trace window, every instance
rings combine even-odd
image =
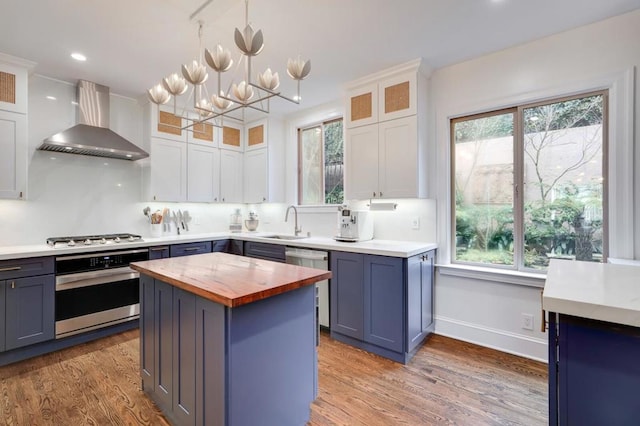
[[[605,181],[607,92],[603,91],[454,119],[451,123],[453,185],[452,189],[454,250],[453,257],[455,262],[490,265],[526,271],[546,270],[551,258],[602,262],[606,260],[606,190]]]
[[[299,158],[298,165],[298,196],[299,204],[306,205],[339,204],[343,203],[344,187],[343,183],[344,169],[343,126],[342,118],[298,130],[298,148]]]

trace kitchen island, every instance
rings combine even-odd
[[[308,421],[311,403],[317,392],[317,376],[315,282],[331,277],[330,272],[221,253],[205,254],[132,263],[131,267],[140,272],[140,342],[142,387],[175,425],[222,425],[301,425]]]
[[[640,280],[640,268],[635,266],[551,260],[543,294],[543,308],[549,312],[549,425],[637,425],[640,420],[640,406],[637,395],[640,384]]]

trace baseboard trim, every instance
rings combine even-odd
[[[523,357],[546,363],[548,362],[548,345],[546,340],[529,336],[513,333],[476,324],[441,316],[436,316],[435,334],[460,340]]]

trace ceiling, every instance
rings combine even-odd
[[[254,74],[268,66],[280,74],[283,94],[294,95],[295,86],[286,75],[286,59],[299,55],[312,61],[311,75],[302,82],[302,103],[300,107],[286,102],[272,102],[272,111],[284,114],[341,98],[345,83],[368,74],[420,57],[434,69],[627,12],[640,8],[640,0],[297,0],[250,0],[249,19],[255,29],[263,29],[265,44],[263,52],[253,60]],[[189,17],[207,0],[22,0],[4,2],[0,19],[0,52],[37,62],[35,73],[75,83],[79,79],[85,79],[109,86],[114,93],[132,97],[142,97],[147,89],[172,72],[178,72],[181,64],[194,59],[198,53],[198,20],[204,21],[203,46],[212,48],[219,43],[232,51],[236,63],[238,54],[232,36],[235,27],[244,28],[245,1],[239,0],[214,0],[194,18]],[[82,63],[69,58],[76,51],[85,54],[89,60]],[[210,69],[210,79],[214,81],[215,74]]]

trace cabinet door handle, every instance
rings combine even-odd
[[[16,266],[14,267],[0,268],[0,272],[14,271],[18,271],[22,269],[21,268],[20,266]]]
[[[216,201],[217,203],[218,199],[217,196],[216,198],[215,196],[214,201]]]
[[[374,199],[376,197],[376,193],[374,190],[373,195]]]
[[[184,250],[185,252],[188,251],[197,251],[201,250],[201,247],[193,247],[189,248],[185,248]]]
[[[547,329],[547,323],[546,318],[545,311],[543,308],[543,290],[540,291],[541,309],[541,332],[543,332],[544,333]]]
[[[379,196],[382,197],[383,195],[382,191],[381,193],[380,191]]]
[[[162,247],[152,247],[151,246],[150,251],[163,251],[168,249],[168,247],[164,246]]]
[[[15,289],[15,283],[13,280],[11,283],[11,288],[14,289]]]

